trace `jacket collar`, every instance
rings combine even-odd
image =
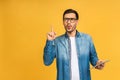
[[[81,36],[79,32],[76,30],[76,34],[75,37],[80,37]],[[65,37],[68,38],[69,37],[66,31],[65,33]]]

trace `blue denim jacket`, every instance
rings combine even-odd
[[[71,55],[70,55],[71,53],[70,40],[67,34],[66,33],[58,37],[53,41],[49,41],[47,40],[44,50],[44,54],[43,58],[44,60],[44,64],[48,66],[49,65],[53,62],[54,58],[56,58],[57,74],[57,80],[71,80]],[[88,35],[77,31],[76,34],[75,38],[76,40],[76,44],[78,59],[79,70],[80,80],[91,80],[90,71],[90,66],[89,61],[94,67],[96,64],[96,63],[98,60],[97,54],[93,43],[91,37]]]

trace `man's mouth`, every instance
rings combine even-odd
[[[67,28],[70,29],[71,27],[72,26],[68,25]]]

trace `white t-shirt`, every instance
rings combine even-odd
[[[80,80],[79,71],[78,62],[78,58],[76,48],[76,44],[75,37],[70,37],[71,43],[71,73],[72,71],[71,75],[72,79],[70,80]]]

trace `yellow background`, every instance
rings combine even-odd
[[[91,72],[92,76],[92,80],[120,80],[120,75],[119,77],[120,71],[120,38],[120,0],[0,0],[0,38],[1,36],[0,43],[0,80],[56,80],[56,71],[55,60],[52,65],[48,67],[43,64],[43,49],[45,44],[46,38],[46,33],[50,31],[50,27],[52,26],[54,27],[54,31],[59,35],[65,32],[64,29],[62,21],[62,16],[65,9],[71,8],[75,9],[79,12],[80,16],[80,20],[77,29],[80,31],[91,35],[93,39],[97,51],[100,59],[107,60],[105,59],[110,59],[111,61],[106,64],[104,69],[100,71],[98,70],[92,70]]]

